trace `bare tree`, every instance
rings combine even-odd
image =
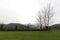
[[[44,26],[47,28],[49,28],[46,26],[49,26],[51,18],[53,17],[54,13],[53,8],[50,3],[49,3],[47,7],[46,7],[40,12],[39,10],[38,19],[37,17],[37,22],[41,30],[43,25]]]
[[[48,6],[42,10],[43,18],[45,26],[49,26],[51,18],[52,18],[54,14],[53,7],[52,8],[51,4],[48,4]]]
[[[42,16],[40,12],[41,11],[38,12],[37,23],[40,28],[41,30],[42,28]]]

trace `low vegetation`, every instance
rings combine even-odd
[[[0,31],[0,40],[60,40],[60,30],[52,30],[50,31]]]

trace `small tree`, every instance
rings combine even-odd
[[[17,26],[16,24],[15,29],[17,32]]]

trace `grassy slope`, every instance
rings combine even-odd
[[[53,31],[15,31],[14,32],[12,31],[7,32],[9,31],[1,31],[0,34],[0,40],[60,40],[60,30],[57,30]]]

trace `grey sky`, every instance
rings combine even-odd
[[[0,22],[9,23],[14,22],[26,24],[27,23],[32,23],[33,24],[34,23],[36,19],[36,15],[38,12],[39,11],[47,5],[48,2],[49,4],[49,2],[54,6],[55,14],[53,18],[53,22],[54,20],[53,24],[58,23],[60,23],[60,0],[0,0]]]

